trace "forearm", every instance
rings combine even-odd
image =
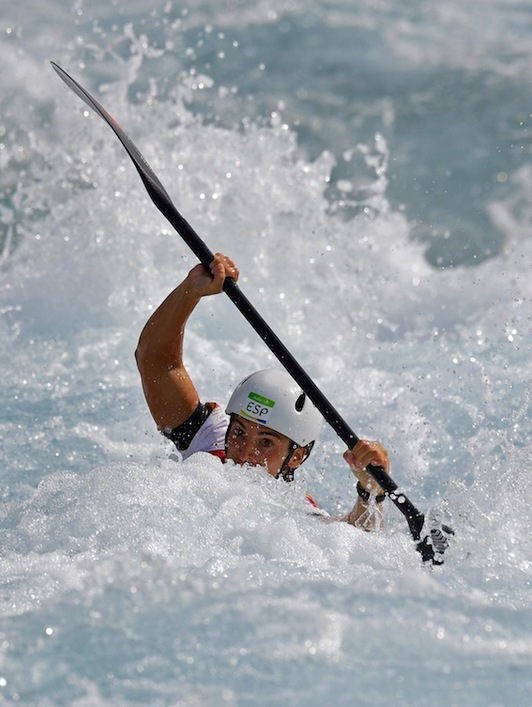
[[[200,264],[196,265],[188,274],[184,281],[167,297],[150,318],[141,333],[136,353],[137,361],[142,374],[144,365],[169,370],[182,367],[183,341],[186,322],[201,298],[207,296],[222,293],[225,278],[230,277],[236,282],[238,278],[238,270],[232,261],[222,254],[217,253],[209,269]]]
[[[346,515],[342,519],[353,526],[358,527],[366,531],[371,531],[379,529],[382,527],[384,515],[382,502],[376,502],[374,498],[366,502],[358,498],[352,510]]]
[[[137,363],[140,370],[153,367],[170,370],[183,366],[183,344],[186,322],[200,300],[200,296],[191,288],[187,280],[184,280],[161,304],[148,320],[141,333],[136,352]]]

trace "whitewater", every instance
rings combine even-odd
[[[411,705],[529,706],[532,701],[532,563],[530,536],[532,281],[531,200],[532,16],[525,0],[449,3],[313,1],[82,2],[4,0],[0,13],[0,367],[1,513],[0,704],[99,706]],[[308,491],[330,515],[349,511],[355,499],[355,481],[342,459],[343,445],[327,427],[293,484],[281,484],[259,470],[239,469],[202,453],[184,461],[158,433],[146,407],[133,357],[139,334],[151,312],[196,263],[194,257],[150,200],[133,166],[111,131],[61,82],[49,64],[52,59],[74,76],[115,116],[143,153],[177,206],[212,251],[226,252],[240,266],[242,290],[359,436],[381,440],[390,452],[393,478],[422,512],[440,506],[456,532],[443,568],[422,567],[402,515],[387,500],[385,528],[370,534],[308,513],[303,500]],[[185,352],[188,368],[203,399],[225,403],[236,383],[246,374],[278,363],[224,295],[203,300],[189,322]]]

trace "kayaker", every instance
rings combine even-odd
[[[309,456],[321,427],[321,415],[293,379],[283,370],[257,371],[246,378],[236,387],[224,411],[217,403],[203,403],[183,361],[183,347],[187,320],[202,298],[221,293],[226,276],[238,281],[239,272],[232,259],[217,252],[208,271],[202,264],[195,266],[154,312],[142,330],[135,355],[147,404],[159,430],[174,443],[185,458],[198,451],[208,452],[235,463],[262,466],[274,477],[292,481],[295,471]],[[370,531],[381,524],[384,497],[383,491],[365,470],[369,464],[382,467],[389,473],[388,451],[376,441],[361,440],[343,455],[357,479],[357,496],[351,512],[335,518]],[[315,508],[314,500],[307,494],[307,502]]]

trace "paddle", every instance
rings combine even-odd
[[[55,63],[51,62],[54,69],[66,84],[93,110],[111,127],[132,160],[149,195],[155,205],[172,225],[204,266],[208,268],[213,259],[213,254],[190,225],[177,210],[163,186],[138,149],[116,121],[86,90]],[[331,404],[242,292],[233,280],[227,278],[224,285],[225,292],[284,367],[309,397],[328,423],[348,447],[352,448],[359,440],[357,436]],[[421,553],[423,561],[431,561],[435,564],[442,564],[443,550],[435,552],[433,544],[435,533],[432,528],[422,540],[421,535],[426,517],[421,513],[398,487],[391,477],[380,467],[368,466],[367,471],[385,491],[406,519],[417,549]],[[443,526],[446,533],[451,530]],[[441,532],[441,527],[435,530]]]

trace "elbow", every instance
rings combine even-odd
[[[134,355],[136,363],[138,369],[141,374],[145,371],[149,361],[150,357],[146,346],[141,337],[139,341],[135,350]]]
[[[143,381],[148,377],[158,376],[166,373],[178,367],[179,362],[172,359],[166,351],[159,348],[150,341],[141,337],[138,343],[134,353],[137,368]]]

